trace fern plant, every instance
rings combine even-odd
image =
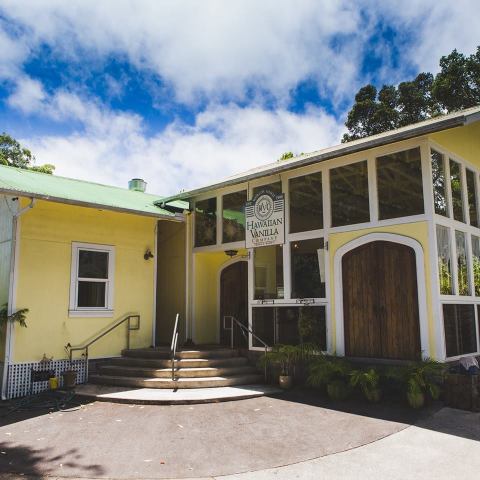
[[[358,387],[362,392],[367,399],[372,402],[378,402],[380,399],[380,376],[377,370],[371,368],[367,370],[355,370],[351,372],[350,377],[350,383],[352,387]]]

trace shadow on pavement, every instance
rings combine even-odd
[[[374,405],[361,398],[354,398],[344,401],[332,401],[325,394],[318,390],[298,387],[280,394],[274,394],[269,396],[285,401],[315,406],[331,410],[367,417],[413,425],[427,429],[472,440],[480,441],[480,413],[477,413],[444,407],[441,401],[434,402],[422,409],[418,410],[412,409],[403,400],[388,399]]]
[[[82,465],[80,462],[81,458],[76,449],[67,450],[61,455],[50,456],[48,448],[34,449],[24,446],[18,446],[12,443],[6,442],[0,443],[0,474],[4,474],[8,473],[40,477],[48,475],[51,470],[58,472],[59,468],[74,469],[80,470],[91,476],[99,476],[104,473],[104,469],[98,465]]]

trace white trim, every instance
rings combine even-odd
[[[348,252],[358,247],[374,241],[387,241],[402,244],[411,247],[415,252],[417,275],[417,286],[419,318],[420,336],[422,355],[423,358],[430,357],[430,351],[428,337],[428,328],[427,305],[426,284],[423,249],[420,243],[416,240],[412,238],[400,235],[388,233],[369,233],[349,242],[338,249],[335,254],[334,259],[335,308],[336,316],[336,340],[335,351],[337,355],[344,356],[345,350],[343,303],[342,257]]]
[[[114,316],[114,311],[109,309],[104,309],[100,310],[96,309],[91,310],[81,309],[77,310],[69,310],[67,315],[71,318],[110,318]]]
[[[18,276],[18,268],[20,248],[20,217],[14,214],[12,217],[12,235],[10,269],[9,289],[8,296],[8,314],[12,314],[16,308],[16,303]],[[6,400],[7,396],[8,373],[9,365],[13,363],[14,343],[14,325],[12,322],[8,322],[5,332],[5,355],[4,359],[1,395],[2,400]],[[18,203],[18,200],[16,209],[18,214]]]
[[[71,278],[70,287],[69,317],[113,317],[114,282],[115,264],[115,247],[110,245],[95,244],[80,242],[72,242]],[[91,282],[100,282],[105,283],[106,287],[105,298],[105,308],[89,307],[78,307],[78,282],[83,279],[78,277],[78,259],[80,250],[104,252],[108,254],[108,279],[98,279],[89,278],[84,280]]]

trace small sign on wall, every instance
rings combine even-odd
[[[254,248],[282,244],[285,242],[285,224],[284,193],[277,194],[268,189],[263,189],[256,194],[253,199],[245,204],[246,230],[246,248]]]

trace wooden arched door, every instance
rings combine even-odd
[[[344,317],[345,355],[353,357],[365,357],[387,359],[416,360],[421,358],[421,351],[415,251],[406,245],[385,241],[373,241],[346,253],[342,259],[343,303]]]
[[[242,260],[234,263],[224,268],[221,273],[220,280],[220,332],[219,336],[221,344],[231,346],[231,330],[225,329],[223,319],[225,315],[231,315],[245,325],[248,325],[248,262]],[[234,345],[238,347],[248,347],[248,335],[244,335],[241,328],[234,324]]]

